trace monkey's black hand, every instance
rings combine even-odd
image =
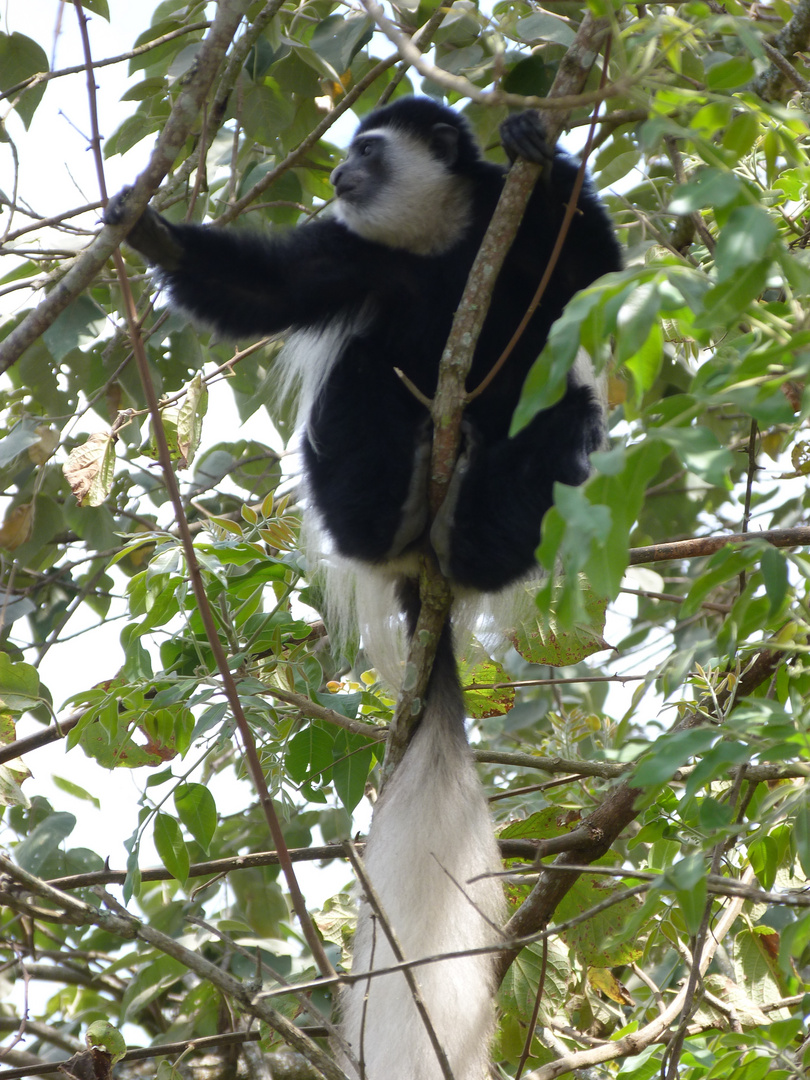
[[[448,579],[452,578],[450,566],[452,539],[452,535],[455,525],[456,511],[460,492],[473,457],[480,440],[469,420],[462,420],[461,425],[462,445],[445,498],[432,523],[430,533],[430,541],[443,575]]]
[[[539,164],[546,164],[554,159],[554,148],[549,146],[541,119],[535,111],[528,110],[522,113],[510,115],[500,124],[500,130],[502,145],[512,163],[519,157]]]
[[[176,270],[182,261],[183,249],[175,237],[171,225],[151,208],[147,207],[139,219],[135,222],[126,238],[127,243],[141,254],[150,263],[168,271]],[[110,225],[119,225],[127,218],[127,204],[132,191],[132,187],[127,187],[109,201],[103,213],[103,223]]]
[[[104,224],[115,226],[121,224],[125,219],[127,215],[127,204],[131,195],[133,188],[128,186],[121,190],[118,194],[111,197],[103,211],[102,218]]]

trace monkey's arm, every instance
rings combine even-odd
[[[538,244],[549,247],[555,241],[574,187],[579,166],[565,152],[548,144],[543,123],[535,111],[509,115],[500,126],[502,144],[512,164],[518,157],[547,166],[536,185],[528,206],[515,248],[520,260],[520,249],[524,244],[536,253]],[[576,211],[571,221],[552,287],[543,303],[553,300],[550,294],[554,287],[565,290],[560,307],[576,292],[604,274],[621,268],[621,253],[612,225],[604,206],[586,177],[578,198]]]
[[[149,264],[169,270],[176,269],[182,258],[182,247],[173,237],[167,222],[151,207],[147,207],[133,226],[126,238],[126,243],[142,254]],[[110,200],[104,211],[103,218],[106,225],[119,225],[126,215],[126,205],[132,189],[126,188]]]
[[[270,238],[235,228],[173,224],[148,207],[127,236],[127,242],[158,269],[160,279],[168,286],[173,302],[200,320],[230,337],[278,332],[289,327],[316,326],[338,314],[356,309],[368,294],[391,276],[388,268],[379,266],[381,253],[369,256],[368,245],[335,221],[316,222]],[[105,222],[117,225],[124,216],[127,189],[110,201],[105,213]]]

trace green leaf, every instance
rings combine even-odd
[[[37,670],[30,665],[23,662],[13,662],[6,652],[0,652],[0,707],[14,713],[21,713],[39,706],[43,700]]]
[[[501,839],[547,839],[561,835],[568,830],[568,826],[561,820],[558,806],[552,806],[511,822],[498,832]]]
[[[560,18],[545,12],[535,12],[518,20],[516,29],[518,37],[528,43],[539,43],[554,42],[567,48],[575,39],[575,33],[571,26]]]
[[[617,342],[617,359],[621,364],[638,351],[644,344],[654,323],[660,319],[661,302],[655,281],[650,280],[639,284],[637,288],[627,293],[620,306],[616,320]]]
[[[175,819],[167,814],[159,812],[155,816],[153,828],[153,837],[156,849],[165,867],[174,878],[183,883],[187,882],[190,865],[190,860],[186,844],[183,839],[180,827]]]
[[[797,810],[794,820],[794,841],[797,855],[803,871],[806,877],[810,876],[810,807],[803,803]]]
[[[173,957],[158,954],[152,950],[144,949],[146,962],[139,967],[134,978],[127,985],[121,1004],[124,1020],[133,1021],[170,987],[180,984],[182,979],[188,976],[188,969],[182,961]]]
[[[57,363],[64,359],[73,350],[95,342],[106,325],[106,314],[100,306],[88,296],[82,295],[70,304],[43,333],[43,339]]]
[[[695,579],[681,608],[680,615],[682,619],[690,618],[698,611],[703,600],[718,586],[736,577],[750,566],[756,560],[756,549],[747,546],[743,549],[723,548],[711,557],[704,572]]]
[[[20,33],[15,32],[10,35],[0,32],[0,91],[4,92],[33,76],[50,70],[47,55],[36,41]],[[15,108],[26,128],[30,127],[33,115],[46,89],[46,83],[39,83],[23,91],[19,96],[15,93],[12,98]]]
[[[34,417],[26,417],[12,427],[11,431],[0,440],[0,468],[4,469],[24,451],[40,442],[41,436],[39,429],[41,425],[41,419]]]
[[[758,881],[764,889],[770,890],[775,882],[778,866],[778,846],[773,836],[767,835],[761,839],[753,841],[750,845],[748,851],[750,862]]]
[[[706,72],[707,87],[713,91],[719,91],[733,89],[744,86],[755,76],[755,69],[751,60],[747,57],[733,57],[727,60],[711,65]]]
[[[98,1047],[111,1057],[110,1065],[114,1065],[123,1058],[127,1049],[126,1040],[116,1027],[104,1020],[96,1020],[87,1027],[85,1038],[88,1048]]]
[[[180,820],[203,849],[207,853],[217,825],[217,813],[214,797],[206,786],[198,783],[187,783],[179,786],[174,793],[174,801]]]
[[[776,224],[763,208],[756,206],[743,206],[732,210],[720,233],[715,253],[718,281],[726,281],[734,277],[738,272],[767,257],[778,230]]]
[[[734,173],[711,168],[707,168],[699,173],[695,179],[678,187],[676,196],[669,203],[669,212],[676,215],[686,215],[704,208],[714,209],[726,206],[737,200],[743,193],[742,183]]]
[[[625,1058],[622,1065],[616,1073],[617,1080],[650,1080],[661,1073],[660,1049],[656,1045],[651,1045],[642,1050],[638,1055]]]
[[[554,69],[545,63],[542,57],[536,54],[518,60],[505,74],[503,80],[503,89],[508,93],[545,97],[553,82]]]
[[[769,617],[775,615],[782,607],[786,599],[789,582],[787,565],[788,561],[784,552],[772,546],[768,546],[763,550],[760,563],[764,581],[766,593],[769,603]]]
[[[515,701],[515,690],[508,685],[503,685],[496,689],[483,689],[491,684],[509,684],[509,677],[503,666],[490,658],[482,648],[472,644],[465,649],[463,657],[459,661],[459,678],[464,689],[465,711],[468,717],[478,719],[505,715],[513,708]],[[472,690],[470,684],[476,686]]]
[[[694,325],[699,329],[710,329],[716,332],[718,326],[733,325],[740,321],[749,303],[760,296],[767,283],[768,266],[766,262],[761,261],[741,269],[728,281],[720,282],[708,291],[704,298],[704,312],[697,317]]]
[[[601,911],[593,913],[592,917],[572,928],[562,932],[561,937],[577,956],[583,966],[609,967],[631,963],[642,955],[643,946],[637,939],[619,940],[623,927],[641,907],[641,902],[635,898],[626,898]],[[564,923],[604,902],[612,894],[620,893],[621,889],[614,887],[606,887],[603,881],[590,876],[583,876],[575,884],[556,908],[554,918],[556,923]]]
[[[60,848],[64,840],[73,830],[76,824],[76,817],[70,813],[55,812],[50,814],[34,828],[32,832],[14,849],[15,860],[23,869],[33,874],[39,874],[47,860]]]
[[[707,898],[706,868],[702,853],[695,853],[676,863],[665,872],[664,880],[674,891],[683,915],[689,933],[695,935],[699,929],[704,915]]]
[[[530,663],[558,667],[576,665],[592,654],[612,648],[603,637],[607,604],[605,596],[596,596],[584,579],[579,582],[581,617],[572,627],[560,621],[558,611],[563,585],[559,580],[553,587],[553,600],[550,608],[543,602],[534,603],[532,610],[509,633],[509,639],[518,653]]]
[[[732,768],[750,760],[753,752],[747,744],[730,741],[721,741],[703,753],[689,777],[686,784],[685,793],[688,798],[695,795],[700,788],[714,779],[727,777]]]
[[[647,391],[652,388],[660,372],[664,355],[663,342],[663,332],[659,321],[650,326],[647,338],[641,343],[635,353],[627,357],[625,365],[632,375],[636,398],[640,400]]]
[[[138,861],[139,851],[139,831],[137,830],[129,839],[124,841],[124,846],[128,850],[127,863],[127,873],[122,891],[126,903],[134,896],[139,895],[141,887],[141,874]]]
[[[707,750],[721,737],[717,729],[705,727],[676,732],[660,737],[640,760],[633,773],[632,786],[656,786],[665,783],[692,757],[700,754]]]
[[[566,628],[587,622],[579,574],[584,574],[596,596],[611,598],[617,594],[627,565],[630,531],[641,508],[647,486],[660,467],[666,448],[651,439],[626,449],[619,447],[592,455],[592,460],[598,471],[582,489],[565,489],[563,497],[566,519],[556,505],[544,516],[538,559],[553,574],[561,561],[564,572],[561,591],[555,594],[556,580],[549,576],[538,593],[538,604],[547,610],[554,606],[559,623]],[[555,485],[555,499],[561,495],[562,485]]]
[[[285,764],[288,774],[293,781],[300,784],[314,775],[322,776],[322,784],[331,780],[334,740],[331,734],[316,724],[311,724],[295,734],[289,741],[285,755]]]
[[[526,377],[510,428],[510,436],[514,436],[533,419],[538,412],[551,406],[561,399],[566,389],[568,373],[577,358],[581,343],[595,354],[615,325],[615,311],[610,316],[605,312],[606,304],[618,294],[620,298],[637,285],[637,281],[627,285],[627,275],[614,274],[607,276],[600,285],[583,290],[575,295],[552,326],[546,346]]]
[[[734,117],[724,132],[722,142],[724,148],[733,152],[739,158],[750,152],[759,135],[760,126],[756,116],[750,112],[742,112]]]
[[[541,943],[533,942],[520,951],[515,961],[510,967],[499,993],[499,1002],[508,1007],[512,1015],[530,1016],[538,991],[543,964]],[[560,1006],[566,1001],[571,971],[567,950],[552,936],[548,942],[548,951],[545,983],[543,988],[545,1000],[550,1004]],[[524,1031],[520,1045],[526,1037]]]
[[[648,437],[660,439],[675,450],[683,463],[689,470],[713,486],[722,487],[730,487],[729,472],[735,464],[735,458],[731,451],[721,446],[715,434],[705,426],[699,425],[687,427],[659,427],[648,432]]]
[[[785,973],[792,975],[795,970],[794,959],[798,960],[802,955],[810,942],[810,913],[798,917],[794,923],[786,925],[782,931],[779,944],[779,958],[780,966]]]
[[[53,774],[52,781],[56,787],[75,798],[89,802],[99,809],[101,808],[101,801],[94,795],[75,783],[59,776]]]
[[[338,77],[348,70],[354,56],[371,40],[374,29],[374,21],[365,15],[348,16],[340,15],[330,15],[318,24],[312,34],[309,44],[313,51],[330,65]]]
[[[353,735],[345,731],[339,731],[334,741],[333,758],[333,778],[336,791],[347,812],[351,813],[363,797],[368,776],[373,760],[373,751],[367,739]]]
[[[83,6],[86,10],[94,12],[100,15],[109,22],[110,16],[108,4],[108,0],[83,0]]]

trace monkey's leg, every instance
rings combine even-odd
[[[431,541],[445,575],[458,584],[484,591],[495,591],[529,573],[534,568],[542,518],[553,502],[553,483],[580,485],[590,473],[588,454],[602,443],[602,414],[591,387],[571,387],[562,401],[540,414],[516,436],[487,446],[470,427],[465,432],[465,444],[444,504],[431,529]]]
[[[360,391],[355,383],[355,372],[336,371],[313,408],[304,444],[310,494],[340,554],[372,563],[386,562],[402,554],[426,532],[428,512],[427,493],[430,452],[430,424],[420,406],[408,396],[389,393],[384,382],[375,386],[373,376],[365,374]]]

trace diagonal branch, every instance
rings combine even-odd
[[[0,853],[0,870],[19,886],[22,902],[27,900],[26,894],[37,896],[62,910],[68,921],[83,925],[96,925],[118,938],[145,942],[160,952],[179,961],[190,971],[210,983],[234,1001],[244,1011],[269,1025],[321,1072],[327,1080],[346,1080],[345,1074],[301,1029],[255,994],[255,990],[232,976],[218,965],[204,958],[198,951],[190,949],[132,915],[111,896],[101,889],[97,890],[109,910],[97,908],[57,889],[16,865]],[[54,921],[60,921],[56,912]]]
[[[155,146],[148,164],[137,180],[128,206],[132,212],[131,223],[139,216],[180,153],[248,5],[248,0],[219,0],[214,21],[198,52],[195,64],[183,86]],[[0,373],[7,371],[67,307],[91,282],[126,234],[128,226],[104,226],[96,238],[73,262],[70,268],[44,299],[0,344]]]
[[[685,985],[658,1015],[641,1029],[616,1040],[563,1056],[526,1076],[525,1080],[553,1080],[557,1077],[574,1071],[587,1069],[594,1065],[629,1055],[636,1055],[660,1038],[682,1010],[687,998],[687,989]],[[745,903],[744,898],[737,898],[728,904],[715,925],[703,951],[698,958],[697,968],[700,974],[705,973],[717,949],[739,915]]]
[[[621,781],[596,810],[579,825],[578,831],[588,830],[593,838],[590,846],[561,854],[549,868],[541,867],[537,883],[529,896],[505,926],[505,933],[514,940],[525,938],[545,929],[558,905],[577,880],[584,867],[605,855],[624,830],[638,816],[636,801],[641,792],[626,781]],[[719,722],[735,704],[771,678],[777,666],[784,661],[786,654],[766,647],[752,662],[741,679],[734,702],[719,697],[701,713],[697,710],[688,713],[673,726],[672,732],[701,725],[709,713]],[[502,979],[520,950],[516,947],[502,951],[497,964],[497,978]]]

